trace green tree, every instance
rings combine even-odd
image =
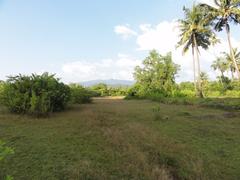
[[[108,86],[107,85],[103,83],[98,83],[100,84],[97,84],[91,87],[91,89],[95,91],[101,95],[99,96],[108,96],[109,94]]]
[[[240,81],[240,74],[238,65],[236,59],[234,55],[234,51],[232,45],[231,40],[230,23],[233,22],[236,24],[240,24],[240,8],[239,10],[240,5],[240,1],[238,0],[214,0],[216,7],[213,7],[206,4],[201,4],[200,6],[205,8],[205,13],[206,17],[204,17],[208,20],[209,24],[213,25],[215,30],[219,32],[223,30],[224,27],[227,34],[227,38],[229,46],[231,58],[235,67],[236,73],[237,71],[238,78]]]
[[[219,79],[221,84],[223,85],[223,82],[225,78],[224,73],[225,72],[226,72],[228,68],[228,64],[225,58],[223,57],[219,57],[214,61],[213,62],[211,66],[213,69],[213,70],[218,71],[221,73],[220,76],[218,76]]]
[[[234,74],[236,71],[235,65],[234,64],[234,60],[232,58],[231,54],[224,52],[223,53],[227,61],[229,71],[231,72],[232,80],[234,80]],[[236,61],[237,61],[238,66],[239,68],[240,62],[240,53],[237,48],[234,48],[233,51],[233,56],[234,56]]]
[[[183,10],[185,15],[184,19],[179,20],[180,32],[180,40],[178,43],[178,47],[183,45],[183,51],[184,55],[191,47],[192,53],[193,61],[194,81],[196,93],[198,96],[203,97],[201,85],[200,80],[200,72],[201,72],[200,68],[199,51],[200,53],[199,47],[206,49],[212,44],[216,44],[217,40],[215,35],[211,29],[209,24],[204,21],[204,14],[203,14],[200,6],[192,5],[194,6],[190,9],[184,7]],[[197,69],[197,78],[196,75],[196,70]],[[197,64],[197,68],[196,68],[196,64]]]
[[[172,61],[172,57],[171,53],[169,53],[165,56],[160,55],[156,50],[154,50],[150,52],[149,56],[144,59],[143,63],[143,67],[137,66],[135,69],[134,75],[139,92],[138,93],[143,96],[148,95],[152,93],[158,93],[163,95],[164,96],[171,96],[173,93],[176,85],[175,81],[175,77],[179,69],[179,65],[177,65]]]
[[[225,73],[228,69],[228,63],[224,57],[219,57],[214,61],[213,62],[211,66],[213,69],[214,70],[216,71],[217,69],[221,74],[221,76],[224,76],[224,71]]]

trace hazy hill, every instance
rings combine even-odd
[[[82,82],[80,82],[80,84],[86,87],[92,86],[97,84],[102,83],[106,84],[110,86],[130,86],[134,84],[134,81],[126,80],[125,80],[110,79],[106,80],[94,80]]]

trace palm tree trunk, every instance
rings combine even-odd
[[[221,81],[222,86],[223,85],[223,81],[224,73],[221,69],[220,72],[221,70],[221,79],[220,77]]]
[[[224,77],[224,73],[221,69],[220,72],[221,70],[221,76]]]
[[[197,71],[198,75],[197,79],[198,83],[197,82],[198,86],[198,96],[201,98],[203,98],[203,94],[201,84],[200,72],[201,74],[200,67],[199,52],[197,43],[195,35],[193,37],[194,41],[194,45],[196,54],[197,66]]]
[[[223,87],[223,78],[222,80],[223,76],[220,76],[220,82]]]
[[[235,58],[232,46],[231,41],[230,31],[226,25],[226,29],[228,40],[230,50],[230,54],[234,63],[234,65],[236,69],[237,75],[240,82],[240,74],[238,66]]]
[[[232,72],[231,73],[232,81],[234,81],[234,73],[232,67],[230,71]]]
[[[195,92],[197,96],[197,89],[196,76],[196,72],[195,59],[194,47],[192,45],[192,52],[193,64],[193,68],[194,78],[194,82]]]

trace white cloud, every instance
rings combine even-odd
[[[181,65],[181,71],[179,74],[178,81],[193,80],[193,76],[192,67],[193,67],[192,58],[190,51],[183,56],[181,48],[176,49],[176,45],[179,40],[179,30],[176,21],[164,21],[155,26],[147,24],[140,25],[141,33],[137,36],[137,40],[138,50],[149,51],[153,49],[158,50],[161,54],[165,54],[168,52],[172,52],[174,62]],[[228,51],[228,44],[225,39],[221,39],[221,43],[214,47],[210,47],[208,51],[202,50],[200,51],[201,55],[200,54],[201,71],[207,72],[210,78],[213,79],[215,78],[216,74],[210,67],[212,63],[216,58],[218,56],[224,51]],[[237,47],[238,41],[233,38],[232,41],[234,47]]]
[[[100,60],[96,62],[91,62],[84,60],[67,63],[62,66],[63,75],[62,76],[64,81],[67,82],[78,82],[90,80],[101,79],[116,79],[133,80],[133,76],[132,74],[136,66],[141,64],[141,61],[123,54],[119,54],[118,58],[114,59],[106,59]]]
[[[211,6],[216,7],[216,3],[215,5],[214,0],[198,0],[198,2],[207,4]]]
[[[127,39],[132,36],[136,36],[137,34],[136,32],[131,29],[130,29],[129,25],[117,25],[119,26],[115,26],[114,30],[116,34],[121,36],[123,39]]]
[[[137,38],[137,43],[139,47],[139,50],[148,50],[155,49],[159,50],[160,53],[166,53],[174,49],[177,41],[176,40],[179,33],[178,32],[176,26],[177,28],[177,23],[174,21],[170,22],[166,21],[161,22],[161,23],[154,27],[149,24],[144,24],[140,25],[140,28],[142,32]]]

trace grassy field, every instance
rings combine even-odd
[[[97,99],[91,104],[75,106],[66,112],[55,114],[46,119],[36,119],[9,114],[2,109],[0,113],[0,139],[4,140],[11,147],[15,148],[15,153],[0,163],[0,180],[7,174],[12,175],[16,180],[45,179],[155,179],[163,180],[174,179],[225,179],[229,180],[240,179],[240,112],[235,111],[231,112],[195,106],[171,105],[166,105],[144,100]]]

